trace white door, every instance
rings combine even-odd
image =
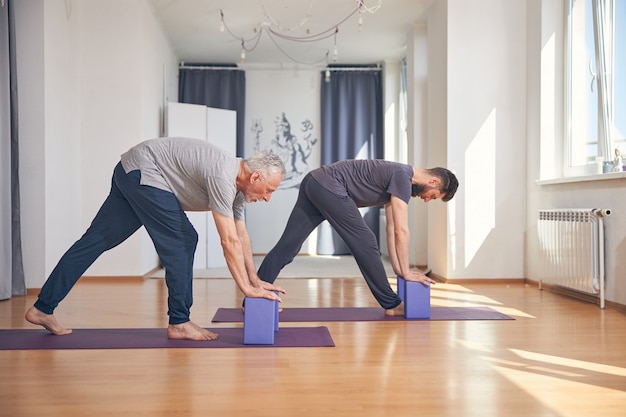
[[[167,112],[167,136],[172,137],[189,137],[207,140],[235,156],[236,152],[236,111],[211,108],[201,105],[169,102]],[[194,269],[200,269],[226,266],[220,241],[211,212],[187,212],[187,215],[198,234],[198,243],[194,260]]]

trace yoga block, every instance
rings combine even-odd
[[[405,285],[405,281],[402,276],[397,276],[397,290],[399,298],[404,302]]]
[[[246,297],[244,303],[245,308],[244,313],[244,344],[274,344],[274,334],[278,329],[278,302],[271,300],[260,298],[250,298]]]
[[[417,282],[413,282],[404,280],[404,308],[405,310],[404,317],[414,319],[429,319],[431,310],[430,305],[430,286]]]
[[[275,307],[274,322],[274,331],[278,331],[279,329],[279,302],[277,301],[273,301],[274,307]],[[274,293],[278,294],[277,292]]]

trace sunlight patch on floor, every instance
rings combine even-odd
[[[558,376],[546,375],[545,370],[535,369],[528,367],[521,369],[514,367],[494,365],[494,369],[510,382],[536,400],[552,410],[556,415],[565,416],[588,416],[599,415],[601,408],[604,413],[612,411],[616,414],[601,414],[605,415],[622,415],[622,410],[608,410],[602,407],[610,397],[612,402],[623,398],[626,402],[626,393],[621,391],[581,381],[581,377],[562,375]]]
[[[463,340],[457,340],[458,344],[468,349],[490,353],[492,353],[492,350],[487,348],[484,343],[472,342],[473,341]]]
[[[618,367],[590,362],[583,361],[556,356],[537,353],[515,349],[511,349],[509,350],[522,358],[554,365],[579,369],[595,372],[618,376],[626,377],[626,368]]]

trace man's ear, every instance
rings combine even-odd
[[[440,186],[441,182],[441,179],[437,177],[433,177],[428,181],[428,185],[433,187],[437,187]]]
[[[258,171],[254,171],[251,175],[250,179],[251,181],[251,183],[255,183],[261,181],[261,175]]]

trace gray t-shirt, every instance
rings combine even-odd
[[[410,165],[383,160],[366,159],[364,160],[345,160],[326,165],[311,171],[311,175],[326,189],[340,196],[348,196],[353,199],[358,207],[369,207],[383,205],[390,202],[392,194],[408,204],[411,197],[413,169]]]
[[[227,217],[243,220],[244,216],[244,195],[236,189],[236,181],[241,159],[231,155],[217,147],[203,140],[187,138],[158,138],[145,141],[133,147],[121,156],[121,163],[126,173],[135,170],[141,170],[141,184],[154,187],[174,193],[184,211],[209,211],[214,210]]]

